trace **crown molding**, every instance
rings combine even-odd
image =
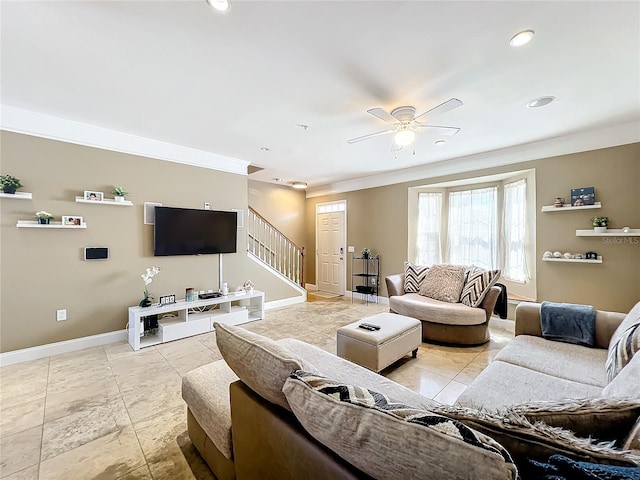
[[[118,152],[142,156],[177,163],[217,170],[236,174],[247,175],[247,168],[250,162],[187,147],[129,134],[109,129],[31,111],[7,105],[1,105],[0,129],[8,131]]]
[[[307,188],[306,198],[310,198],[390,185],[420,180],[514,164],[540,159],[640,142],[640,120],[616,126],[582,132],[520,145],[422,165],[333,183],[321,186]]]

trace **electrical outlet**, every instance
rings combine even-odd
[[[67,318],[67,310],[65,309],[61,309],[56,311],[56,320],[59,321],[65,321]]]
[[[206,210],[210,210],[211,206],[209,202],[205,202],[204,205],[204,209]]]
[[[371,283],[374,287],[376,284],[376,279],[374,278],[371,279]]]

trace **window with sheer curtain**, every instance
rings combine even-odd
[[[441,250],[441,238],[440,234],[442,209],[442,193],[436,192],[420,192],[418,198],[418,218],[415,263],[422,265],[430,265],[441,263],[442,259]]]
[[[512,183],[508,183],[504,185],[504,199],[503,220],[504,238],[503,259],[503,275],[508,279],[520,282],[525,282],[530,278],[526,258],[526,180],[522,179]]]
[[[498,237],[497,206],[498,187],[493,187],[450,192],[449,197],[447,235],[447,247],[445,259],[448,263],[467,265],[472,264],[487,269],[498,269]]]

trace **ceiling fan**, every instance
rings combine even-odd
[[[410,144],[414,141],[416,132],[426,131],[441,135],[454,135],[461,130],[456,127],[431,125],[420,122],[437,115],[445,113],[463,105],[463,101],[453,98],[417,116],[415,115],[416,109],[412,106],[403,106],[395,108],[389,113],[381,108],[375,108],[367,110],[368,113],[388,123],[393,127],[386,130],[354,138],[348,140],[349,145],[378,136],[395,133],[394,139],[397,146],[402,147]]]

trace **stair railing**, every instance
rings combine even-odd
[[[256,211],[249,206],[248,221],[248,251],[256,257],[298,285],[303,285],[304,247],[299,247]]]

